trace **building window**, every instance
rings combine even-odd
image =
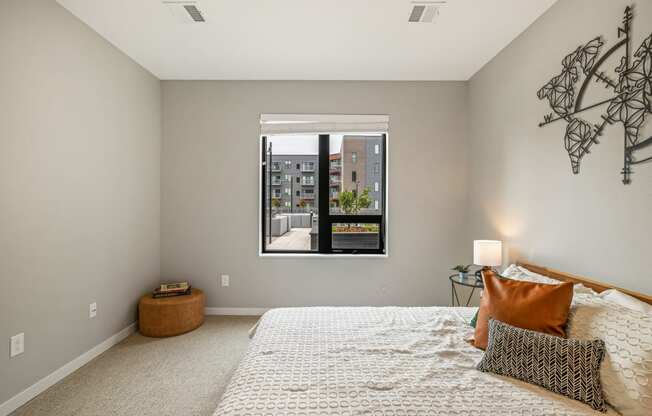
[[[387,154],[387,136],[382,133],[364,133],[302,134],[300,139],[307,142],[297,142],[297,134],[282,135],[275,132],[261,137],[261,184],[260,249],[262,254],[275,253],[364,254],[386,254],[386,211],[387,190],[384,176]],[[266,161],[279,161],[283,171],[275,172],[276,164]],[[285,214],[291,214],[291,227]]]

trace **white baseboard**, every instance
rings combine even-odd
[[[262,315],[271,308],[244,308],[222,307],[205,307],[205,315],[233,315],[254,316],[258,316]]]
[[[0,405],[0,416],[6,416],[67,376],[130,335],[136,331],[136,321],[128,326],[91,349],[61,367]]]

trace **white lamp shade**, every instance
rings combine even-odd
[[[500,266],[502,263],[502,242],[497,240],[474,240],[473,261],[475,265],[484,266]]]

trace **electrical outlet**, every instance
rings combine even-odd
[[[96,317],[97,313],[97,304],[98,303],[94,302],[89,305],[89,318],[93,318]]]
[[[13,336],[9,339],[11,340],[10,357],[14,357],[24,352],[24,333],[20,333],[18,334]]]
[[[230,279],[229,275],[221,275],[221,286],[224,287],[229,287],[230,283]]]

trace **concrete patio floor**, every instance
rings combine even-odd
[[[311,228],[293,228],[282,236],[272,238],[272,243],[266,246],[268,250],[299,250],[306,251],[310,250],[310,236]]]

